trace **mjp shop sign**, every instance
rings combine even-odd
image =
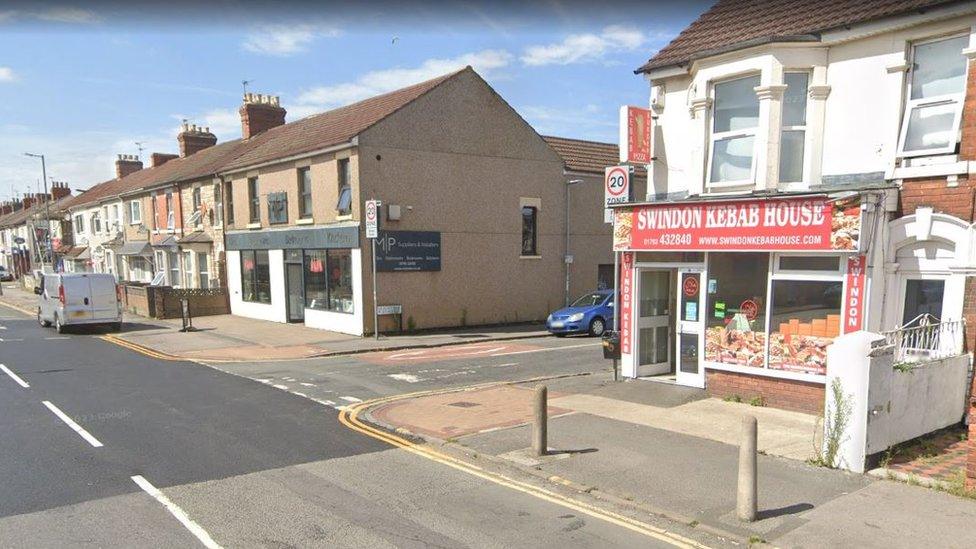
[[[860,197],[839,201],[823,197],[799,197],[795,198],[662,204],[617,208],[614,217],[614,250],[645,250],[706,251],[710,250],[755,251],[857,251],[861,227]]]

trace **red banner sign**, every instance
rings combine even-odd
[[[614,221],[614,250],[683,251],[727,250],[746,251],[852,251],[857,249],[861,223],[859,198],[842,202],[820,197],[800,197],[783,199],[702,202],[685,204],[645,205],[616,209]]]
[[[631,106],[621,107],[621,133],[627,132],[621,138],[620,161],[627,163],[648,164],[651,159],[651,128],[652,118],[650,109]]]
[[[632,308],[631,304],[633,296],[633,286],[634,254],[625,252],[621,254],[620,265],[620,273],[621,279],[619,285],[620,291],[619,300],[620,306],[619,321],[621,354],[631,354],[632,330]]]
[[[862,255],[856,255],[848,258],[847,265],[846,286],[844,298],[844,310],[845,318],[843,334],[852,333],[863,329],[863,305],[865,300],[866,258]]]

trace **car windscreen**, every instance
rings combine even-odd
[[[585,295],[576,300],[572,305],[574,307],[590,307],[600,305],[606,297],[606,295],[598,292],[593,292]]]

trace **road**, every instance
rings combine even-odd
[[[0,310],[0,485],[0,546],[172,546],[487,547],[532,546],[588,547],[665,546],[662,542],[564,507],[448,467],[348,430],[338,422],[336,409],[262,383],[189,362],[160,361],[111,344],[87,333],[61,336],[6,308]],[[556,351],[536,350],[554,344],[525,342],[533,353],[478,357],[476,368],[456,357],[433,362],[415,358],[394,369],[386,356],[333,359],[312,381],[288,381],[347,402],[413,386],[452,382],[448,370],[459,367],[481,373],[453,376],[461,383],[520,372],[517,364],[530,355],[545,363],[538,371],[566,368],[567,354],[593,350],[592,345]],[[568,340],[558,345],[591,345],[591,340]],[[388,375],[397,372],[418,377],[414,382]]]

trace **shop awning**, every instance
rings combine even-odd
[[[137,241],[135,242],[128,242],[126,243],[118,249],[117,253],[121,255],[134,256],[152,256],[152,251],[148,241]]]

